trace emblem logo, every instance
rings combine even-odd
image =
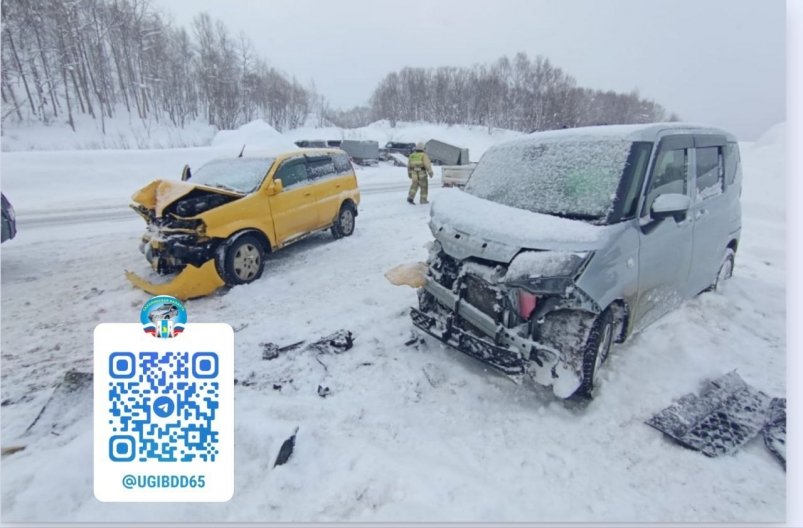
[[[161,295],[152,298],[144,304],[140,316],[142,325],[145,332],[159,338],[170,338],[174,337],[182,332],[187,321],[187,313],[181,301],[171,296]]]

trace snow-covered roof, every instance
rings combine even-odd
[[[657,141],[660,137],[669,133],[688,133],[725,135],[731,141],[736,141],[735,136],[723,130],[711,126],[680,122],[666,122],[664,123],[655,123],[624,125],[611,125],[571,128],[532,133],[522,138],[507,143],[542,141],[560,140],[570,138],[612,138],[625,139],[633,141]]]

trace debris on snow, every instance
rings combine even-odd
[[[315,342],[310,344],[310,347],[325,353],[332,353],[339,354],[351,349],[353,346],[354,338],[352,332],[342,329],[324,337]]]
[[[260,343],[260,345],[263,349],[262,360],[272,360],[277,358],[279,354],[297,348],[303,344],[304,344],[304,341],[300,341],[281,347],[279,345],[270,342],[266,343]]]
[[[410,331],[410,337],[403,344],[408,347],[413,347],[417,350],[420,350],[421,346],[425,346],[426,342],[423,336],[416,330]]]
[[[256,384],[256,373],[252,370],[245,379],[241,380],[237,378],[234,379],[234,385],[241,385],[247,387],[251,386]]]
[[[308,345],[308,347],[323,353],[334,353],[338,354],[346,351],[352,348],[354,340],[353,335],[350,331],[341,329]],[[282,353],[301,347],[306,342],[302,340],[285,346],[281,346],[271,342],[261,343],[263,360],[274,360]]]
[[[299,429],[297,426],[292,436],[285,440],[280,449],[276,459],[273,467],[285,464],[291,456],[294,450],[296,436]]]
[[[264,360],[272,360],[278,358],[279,354],[279,348],[276,344],[272,343],[260,343],[263,349],[262,358]]]
[[[15,446],[2,447],[0,450],[0,456],[5,457],[24,450],[27,447],[23,445],[19,445]]]
[[[426,263],[422,262],[415,262],[417,263],[403,264],[399,265],[387,271],[384,276],[392,285],[404,285],[416,288],[420,288],[424,286],[426,277],[427,267]]]
[[[328,374],[328,368],[326,364],[316,355],[315,358],[316,362],[317,362],[322,366],[327,374]]]
[[[326,386],[318,385],[317,392],[318,396],[322,397],[323,398],[324,398],[332,393],[331,392],[330,388]]]
[[[52,394],[33,421],[25,431],[25,435],[37,426],[47,428],[51,434],[59,434],[62,430],[82,417],[91,414],[92,410],[93,373],[89,372],[81,372],[74,370],[66,372],[61,382],[57,385]]]
[[[86,300],[101,295],[104,291],[104,290],[96,288],[97,287],[92,287],[88,293],[83,296],[83,299]]]
[[[786,398],[774,398],[770,404],[770,419],[763,431],[764,442],[766,446],[782,465],[786,471]]]
[[[776,400],[748,385],[736,372],[732,371],[708,383],[701,395],[687,394],[673,404],[649,419],[646,423],[667,435],[686,447],[697,450],[710,457],[732,453],[764,430],[766,443],[768,425],[772,424],[771,442],[773,446],[782,446],[785,460],[785,404],[782,416],[779,403],[773,404]],[[783,436],[779,423],[783,419]]]

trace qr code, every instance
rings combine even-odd
[[[173,462],[214,461],[219,452],[219,432],[215,427],[216,412],[219,407],[220,386],[217,380],[219,368],[218,355],[214,352],[138,352],[113,352],[109,357],[109,423],[112,433],[109,442],[109,458],[115,462],[147,461]]]

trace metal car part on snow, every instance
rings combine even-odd
[[[333,149],[306,149],[268,158],[253,157],[213,160],[194,172],[189,181],[154,181],[134,194],[132,208],[148,223],[139,248],[155,273],[174,276],[170,281],[162,283],[147,280],[130,271],[125,274],[134,285],[151,293],[172,295],[184,299],[205,296],[225,285],[243,284],[258,279],[262,272],[266,254],[293,243],[319,230],[331,229],[335,238],[351,235],[360,199],[354,170],[345,152]]]
[[[598,370],[607,358],[608,336],[619,343],[688,298],[716,285],[723,269],[731,270],[739,239],[741,172],[736,137],[717,129],[675,123],[594,127],[540,133],[491,147],[474,170],[465,191],[452,190],[442,193],[432,206],[430,228],[434,236],[424,285],[419,291],[419,306],[410,310],[415,326],[453,347],[516,378],[527,374],[562,398],[577,394],[591,396]]]

